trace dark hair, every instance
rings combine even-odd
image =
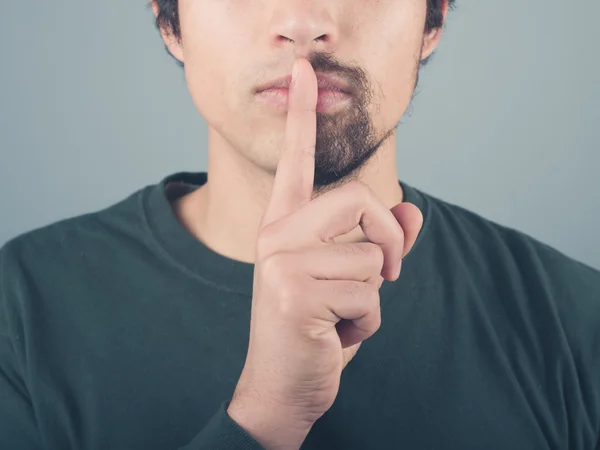
[[[155,25],[159,30],[163,30],[174,37],[179,41],[181,37],[181,33],[178,10],[178,0],[154,0],[158,7],[159,11],[155,21]],[[453,9],[455,5],[456,0],[427,0],[427,14],[424,32],[425,34],[435,29],[443,26],[442,6],[447,1],[449,9]],[[421,67],[428,63],[433,55],[432,54],[421,62]],[[183,67],[183,63],[174,58],[181,67]],[[166,47],[167,52],[173,57],[173,56]]]

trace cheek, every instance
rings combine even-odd
[[[192,66],[194,73],[209,74],[207,81],[211,81],[213,86],[226,86],[234,88],[231,84],[239,80],[245,64],[256,63],[257,50],[260,40],[265,36],[255,34],[265,31],[256,25],[260,19],[257,3],[244,0],[179,0],[179,5],[183,50],[186,65]]]
[[[373,88],[374,90],[372,103],[370,107],[371,116],[379,128],[386,129],[394,125],[405,112],[412,98],[418,67],[418,56],[420,52],[420,42],[413,39],[407,42],[404,36],[398,35],[398,42],[387,41],[380,47],[375,56],[370,56],[369,61],[364,63],[375,81]]]
[[[374,11],[369,12],[369,21],[361,23],[359,46],[355,53],[365,58],[363,64],[375,82],[373,87],[374,91],[373,104],[371,108],[371,116],[384,127],[393,126],[391,121],[396,120],[405,112],[412,97],[420,57],[426,13],[426,0],[382,0],[381,4],[386,6]]]
[[[187,86],[195,105],[205,119],[218,124],[231,108],[230,101],[236,97],[234,80],[237,72],[234,59],[241,54],[232,38],[233,34],[229,31],[232,26],[232,18],[227,16],[227,1],[206,0],[200,1],[184,0],[180,2],[181,29]]]

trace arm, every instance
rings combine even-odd
[[[219,409],[198,435],[187,445],[178,450],[298,450],[309,432],[312,425],[291,419],[292,415],[284,412],[276,405],[267,405],[266,402],[241,396],[236,392],[232,401],[223,403]]]
[[[30,393],[24,372],[21,346],[24,342],[18,310],[15,306],[23,294],[20,288],[25,283],[16,282],[19,278],[16,261],[6,246],[0,249],[0,449],[21,450],[50,450],[44,440],[37,422]],[[182,450],[265,450],[250,435],[227,415],[226,410],[228,404],[223,404],[208,423],[203,427],[199,426],[197,435]]]
[[[24,382],[17,369],[16,359],[12,345],[8,337],[0,334],[0,448],[16,450],[42,450],[42,445],[33,410]]]
[[[193,440],[178,450],[266,450],[261,445],[236,422],[231,418],[227,412],[229,402],[224,402],[210,420]]]
[[[10,325],[9,310],[7,304],[9,280],[14,278],[7,273],[7,249],[3,247],[0,251],[0,449],[25,450],[41,450],[43,446],[33,409],[32,403],[14,344],[14,337],[15,333]]]
[[[0,334],[0,449],[23,450],[43,450],[43,446],[30,399],[23,379],[19,372],[15,354],[10,339],[6,336]],[[192,441],[180,450],[265,450],[262,446],[255,440],[227,414],[226,409],[229,402],[222,405],[212,418]]]

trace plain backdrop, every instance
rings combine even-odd
[[[450,13],[438,51],[421,73],[419,92],[398,129],[399,178],[424,191],[530,235],[589,265],[600,268],[600,56],[597,22],[600,12],[599,0],[458,0],[458,8]],[[104,208],[175,171],[206,171],[206,122],[192,105],[182,71],[166,53],[145,0],[117,0],[3,1],[0,18],[0,245],[19,234],[58,220]]]

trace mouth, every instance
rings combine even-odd
[[[337,91],[352,95],[352,90],[348,83],[342,80],[327,74],[320,72],[315,72],[319,91]],[[289,89],[292,79],[292,75],[290,74],[266,83],[256,89],[255,92],[260,93],[267,90],[280,89]]]
[[[316,107],[315,109],[317,113],[325,113],[340,109],[348,105],[353,97],[350,93],[339,90],[324,88],[326,89],[319,88]],[[287,112],[289,103],[289,88],[271,88],[258,92],[256,95],[259,101],[276,110],[282,112]]]

